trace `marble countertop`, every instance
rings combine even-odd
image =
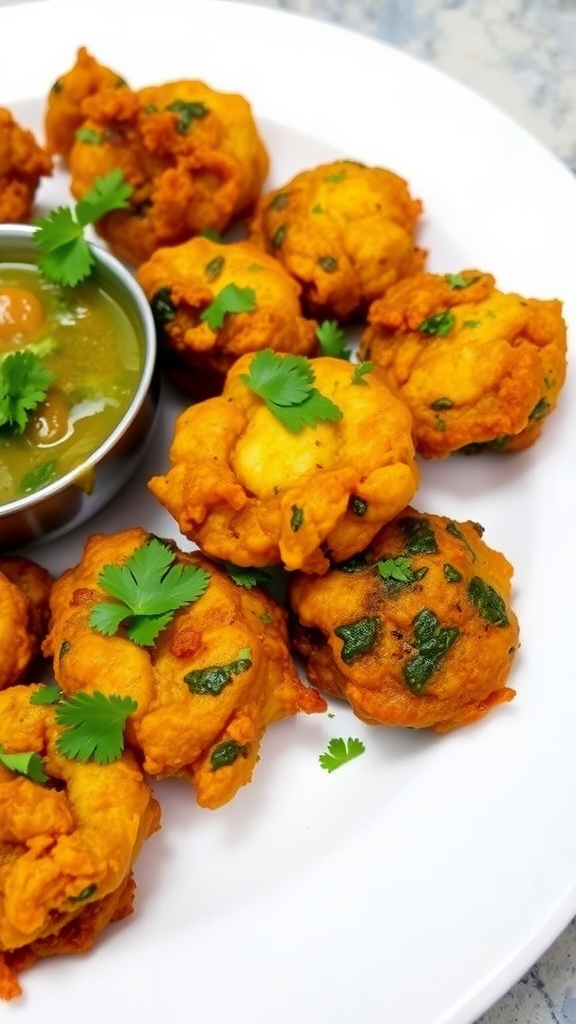
[[[540,140],[576,173],[576,0],[250,0],[255,3],[331,22],[383,40],[451,75],[499,106]],[[542,957],[512,989],[481,1017],[477,1024],[576,1024],[576,918]],[[1,7],[17,0],[0,0]]]

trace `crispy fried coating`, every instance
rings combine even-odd
[[[54,82],[48,95],[44,117],[46,141],[48,152],[53,155],[57,154],[67,161],[78,130],[84,121],[83,104],[86,99],[105,89],[112,89],[126,86],[125,80],[117,72],[102,64],[84,47],[79,47],[74,65]]]
[[[410,501],[417,487],[418,475],[411,436],[411,419],[408,411],[371,372],[355,383],[355,368],[346,361],[325,357],[309,360],[315,376],[314,388],[337,405],[343,415],[337,421],[321,421],[292,434],[242,380],[254,356],[242,356],[229,371],[222,395],[189,407],[177,418],[170,456],[172,466],[165,475],[151,478],[149,488],[177,521],[182,533],[197,543],[207,554],[246,566],[266,566],[282,563],[286,569],[320,573],[329,568],[328,553],[339,561],[362,549],[380,528]]]
[[[88,540],[81,564],[65,572],[53,588],[51,603],[53,622],[44,652],[53,655],[55,676],[65,693],[98,689],[105,693],[129,694],[139,706],[128,722],[127,739],[143,759],[145,771],[157,777],[183,776],[195,786],[199,805],[215,809],[233,798],[239,787],[250,782],[264,731],[270,723],[300,711],[311,713],[325,710],[325,701],[315,691],[301,683],[289,653],[285,610],[261,588],[247,589],[234,583],[226,571],[198,554],[174,551],[180,565],[201,567],[211,575],[207,588],[199,599],[178,611],[151,647],[138,646],[124,635],[105,636],[90,628],[89,617],[94,604],[107,598],[98,581],[103,565],[121,565],[150,538],[144,529],[132,529],[111,536],[95,535]]]
[[[218,92],[199,81],[179,81],[132,91],[128,89],[106,90],[84,101],[85,121],[70,154],[71,191],[77,199],[93,186],[95,179],[119,167],[133,189],[129,209],[111,212],[95,225],[116,255],[137,265],[145,261],[160,247],[179,244],[208,228],[222,232],[236,216],[248,210],[257,199],[268,170],[268,156],[247,101],[241,95]]]
[[[23,680],[39,655],[48,624],[48,600],[53,579],[43,567],[28,559],[21,557],[1,557],[0,565],[0,690]]]
[[[566,373],[566,329],[559,300],[539,300],[497,290],[493,275],[470,269],[454,275],[422,273],[393,287],[386,296],[369,307],[369,326],[361,338],[360,355],[371,360],[391,390],[408,405],[413,415],[416,450],[427,458],[443,458],[460,449],[470,453],[485,449],[502,452],[518,451],[533,444],[540,435],[545,418],[554,410]]]
[[[502,554],[488,547],[481,537],[482,528],[474,522],[457,523],[440,515],[424,515],[409,507],[379,532],[362,556],[333,567],[325,576],[315,578],[296,572],[291,579],[289,600],[293,613],[291,633],[294,650],[303,657],[308,678],[317,688],[348,701],[356,715],[368,724],[432,729],[440,733],[478,720],[499,703],[510,701],[516,693],[505,684],[518,643],[518,622],[510,606],[512,566]]]
[[[52,160],[36,140],[33,133],[19,124],[8,109],[0,107],[0,223],[25,223],[31,219],[36,192],[42,177],[52,175]]]
[[[303,288],[303,303],[310,313],[319,318],[334,316],[341,320],[363,313],[369,303],[384,294],[394,282],[422,269],[426,253],[416,247],[414,239],[416,226],[422,207],[421,201],[411,197],[406,182],[392,171],[378,167],[370,167],[348,160],[338,160],[300,173],[283,186],[268,193],[261,198],[250,226],[250,237],[259,246],[276,257]]]
[[[166,366],[181,387],[199,398],[221,393],[225,374],[239,355],[267,348],[302,355],[310,355],[316,347],[315,332],[316,322],[302,317],[299,300],[300,288],[278,262],[247,241],[222,245],[203,237],[196,237],[181,245],[158,250],[138,269],[137,278],[149,298],[163,347]],[[202,315],[224,289],[232,285],[250,297],[249,311],[225,314],[221,327],[212,328]]]
[[[120,759],[106,766],[69,760],[57,750],[59,731],[53,706],[31,704],[30,699],[39,686],[14,686],[0,694],[0,748],[4,754],[34,752],[41,756],[48,783],[41,784],[0,765],[0,997],[8,999],[21,994],[17,974],[41,957],[61,953],[82,952],[91,947],[100,931],[110,922],[130,914],[134,886],[131,874],[134,861],[144,840],[159,828],[160,811],[133,755],[126,751]]]

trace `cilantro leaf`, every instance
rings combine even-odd
[[[365,385],[366,383],[364,377],[373,370],[374,366],[373,362],[363,362],[355,365],[352,377],[352,384],[359,385]]]
[[[90,760],[102,765],[113,762],[120,757],[124,748],[124,730],[127,717],[137,710],[138,704],[131,697],[115,695],[106,696],[97,690],[91,694],[79,691],[56,707],[56,722],[65,727],[56,741],[57,748],[66,758],[84,763]]]
[[[30,699],[30,703],[33,705],[48,705],[58,702],[62,697],[62,692],[58,686],[49,684],[47,684],[40,687],[40,689],[32,693]]]
[[[212,330],[217,330],[223,326],[225,316],[230,313],[252,312],[256,307],[256,293],[251,287],[240,288],[231,282],[221,290],[213,301],[200,315],[200,319],[208,324]]]
[[[42,760],[37,752],[31,751],[16,753],[7,753],[0,746],[0,764],[10,771],[19,774],[24,775],[32,781],[42,784],[48,781],[48,777],[44,772]]]
[[[359,756],[365,752],[365,745],[360,739],[349,737],[347,742],[342,738],[333,738],[329,741],[327,750],[319,755],[319,762],[322,768],[330,772],[335,770],[347,762]]]
[[[414,574],[411,568],[411,561],[409,557],[403,556],[399,556],[394,558],[388,558],[377,562],[377,568],[380,576],[385,580],[392,580],[402,583],[407,583],[413,580]]]
[[[478,275],[470,277],[466,277],[462,274],[458,273],[459,274],[445,274],[444,276],[445,280],[449,287],[456,290],[464,289],[470,286],[480,280],[480,276]]]
[[[178,609],[197,600],[205,591],[209,581],[209,573],[199,567],[174,564],[175,556],[171,549],[156,538],[152,538],[134,552],[123,565],[106,565],[98,577],[99,584],[115,602],[102,602],[95,604],[89,618],[90,627],[105,635],[116,635],[122,623],[126,623],[126,632],[129,639],[141,646],[149,646],[153,644],[158,634],[167,626]]]
[[[350,360],[351,355],[351,351],[346,345],[346,340],[345,333],[336,321],[331,321],[325,320],[316,329],[315,334],[321,348],[323,355],[346,360]]]
[[[319,420],[328,421],[336,421],[342,418],[342,412],[330,399],[323,395],[313,386],[315,377],[311,363],[305,357],[292,355],[281,355],[268,348],[257,353],[251,361],[248,374],[242,374],[241,379],[249,389],[262,398],[270,412],[292,433],[300,433],[304,426],[314,426]]]
[[[54,379],[54,374],[45,368],[39,356],[28,350],[20,350],[9,354],[0,361],[0,427],[6,427],[16,433],[22,433],[26,426],[29,414],[46,398],[47,391]]]
[[[93,223],[111,211],[127,207],[129,197],[132,193],[132,187],[124,181],[123,172],[116,167],[105,176],[95,180],[94,185],[72,208],[64,206],[57,207],[46,216],[36,221],[33,236],[41,251],[38,261],[38,265],[42,273],[47,279],[68,287],[73,287],[90,275],[95,262],[95,258],[84,236],[84,227]]]
[[[263,569],[252,567],[241,567],[225,561],[224,566],[227,573],[236,585],[240,586],[246,589],[251,589],[256,586],[261,586],[270,587],[273,581],[270,573]]]

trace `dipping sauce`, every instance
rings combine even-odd
[[[115,298],[101,288],[95,277],[71,290],[44,280],[35,265],[8,263],[0,265],[0,413],[6,389],[6,375],[1,372],[2,362],[14,352],[31,352],[40,359],[51,380],[44,400],[28,413],[24,428],[21,432],[12,424],[0,425],[0,505],[32,493],[78,467],[103,443],[123,417],[137,389],[142,369],[142,347],[133,324]],[[89,473],[80,484],[90,489]]]

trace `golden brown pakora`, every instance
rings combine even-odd
[[[52,174],[52,160],[35,138],[33,133],[19,124],[8,109],[0,107],[0,223],[27,223],[31,218],[36,194],[41,178]]]
[[[363,313],[370,302],[381,296],[396,281],[422,269],[426,254],[415,245],[415,230],[422,208],[421,200],[412,198],[406,181],[388,169],[368,166],[349,160],[338,160],[299,173],[291,180],[261,197],[250,226],[250,237],[259,246],[276,257],[302,287],[304,307],[317,318],[333,317],[344,320]]]
[[[0,557],[0,690],[24,680],[40,653],[42,643],[47,629],[49,612],[48,600],[53,578],[43,567],[24,557]]]
[[[126,752],[115,762],[103,765],[67,759],[57,747],[62,728],[57,724],[54,706],[31,704],[31,696],[41,688],[37,685],[11,687],[0,695],[0,781],[0,997],[8,1000],[21,994],[17,975],[40,958],[61,953],[80,953],[89,949],[106,925],[131,913],[134,888],[132,867],[143,841],[159,828],[159,808],[132,753]],[[45,784],[10,767],[8,759],[15,754],[36,755]]]
[[[178,417],[170,453],[171,469],[149,481],[150,490],[175,518],[183,534],[198,544],[208,555],[246,566],[268,566],[281,563],[289,570],[300,568],[307,572],[324,572],[328,567],[330,554],[339,561],[362,549],[382,526],[412,499],[419,479],[411,436],[411,418],[406,406],[397,401],[370,369],[325,356],[310,360],[265,351],[240,357],[228,373],[222,395],[191,406]],[[247,383],[250,379],[279,388],[282,419]],[[296,398],[304,401],[289,405],[296,378]],[[313,416],[318,401],[322,408],[319,419]],[[286,417],[294,424],[286,427]]]
[[[236,216],[249,210],[258,196],[268,170],[268,154],[255,123],[249,103],[241,95],[219,92],[198,81],[177,81],[133,91],[127,89],[103,90],[83,103],[85,118],[70,154],[71,192],[78,199],[92,187],[96,179],[119,167],[133,190],[128,208],[108,213],[95,226],[117,256],[138,265],[149,258],[155,250],[163,246],[179,244],[207,229],[221,233]]]
[[[369,324],[360,343],[360,357],[371,360],[387,385],[412,410],[416,451],[428,458],[443,458],[456,451],[474,452],[487,449],[499,452],[514,452],[532,445],[540,435],[544,421],[554,409],[566,375],[566,329],[559,300],[539,300],[497,290],[493,276],[471,268],[456,274],[420,274],[395,286],[369,308]]]
[[[381,530],[361,556],[331,568],[325,576],[315,578],[298,572],[291,577],[289,599],[293,614],[291,630],[294,649],[303,658],[308,678],[315,687],[348,701],[356,715],[368,724],[432,729],[440,733],[479,720],[497,704],[512,700],[515,691],[505,685],[518,644],[518,622],[510,606],[512,566],[502,554],[488,547],[482,539],[482,528],[474,522],[456,522],[443,516],[422,514],[409,507]]]
[[[107,66],[100,64],[92,54],[84,47],[80,47],[77,51],[75,63],[68,71],[56,79],[51,88],[47,100],[44,120],[46,140],[48,152],[53,155],[59,155],[67,161],[78,131],[84,121],[83,104],[85,100],[102,90],[124,87],[127,83],[122,76]]]
[[[267,348],[302,355],[310,355],[316,347],[315,331],[316,322],[302,317],[299,300],[300,288],[278,262],[247,241],[221,245],[203,237],[196,237],[181,245],[159,249],[138,270],[137,277],[150,302],[161,341],[165,365],[180,386],[199,398],[221,393],[225,374],[239,355]]]
[[[54,657],[54,674],[66,695],[80,690],[129,695],[139,706],[127,721],[126,740],[142,757],[144,770],[155,777],[182,776],[195,786],[199,805],[215,809],[230,800],[241,786],[250,782],[257,761],[260,742],[267,726],[300,710],[309,713],[326,710],[325,700],[300,681],[289,652],[285,610],[261,587],[248,588],[235,582],[224,568],[210,562],[197,552],[185,553],[137,528],[109,536],[95,535],[88,540],[81,563],[65,572],[54,586],[51,599],[52,625],[44,650]],[[180,608],[152,642],[139,646],[122,627],[117,635],[104,635],[90,624],[94,606],[110,600],[99,577],[104,566],[124,567],[135,553],[139,556],[149,542],[169,552],[177,568],[195,569],[195,579],[206,588]],[[148,588],[155,577],[157,586],[166,587],[165,572],[147,577]]]

